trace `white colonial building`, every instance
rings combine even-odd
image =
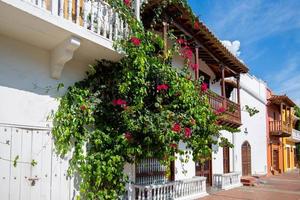
[[[0,187],[1,199],[6,200],[37,200],[41,199],[50,200],[67,200],[74,199],[78,189],[74,179],[67,178],[68,158],[60,158],[56,156],[51,135],[51,122],[47,117],[57,109],[58,103],[56,99],[64,93],[67,87],[78,81],[83,79],[88,68],[95,60],[104,58],[109,60],[116,61],[123,55],[113,49],[113,41],[118,38],[129,34],[129,28],[104,1],[46,0],[0,0],[0,154]],[[182,163],[179,157],[172,165],[172,176],[170,181],[164,176],[165,168],[154,159],[149,159],[135,166],[126,165],[125,170],[128,174],[132,183],[128,189],[129,199],[136,195],[149,198],[151,194],[161,195],[160,197],[172,197],[176,199],[193,199],[206,195],[206,184],[224,189],[240,186],[240,175],[246,165],[242,156],[242,151],[243,144],[248,144],[251,149],[251,162],[247,174],[266,174],[266,132],[265,83],[249,75],[240,75],[248,72],[248,68],[230,53],[201,21],[198,29],[186,19],[186,11],[179,4],[165,9],[165,13],[171,15],[175,11],[182,14],[178,19],[168,22],[168,26],[176,30],[176,34],[191,37],[195,63],[199,66],[194,75],[195,78],[203,77],[212,92],[208,93],[209,101],[213,109],[217,111],[221,108],[230,108],[225,111],[225,117],[219,122],[235,128],[240,127],[242,132],[235,135],[225,131],[221,134],[236,146],[232,149],[212,146],[214,152],[211,159],[203,164],[191,160],[187,163]],[[245,105],[257,108],[260,112],[251,118],[244,110]],[[173,60],[173,67],[181,67],[183,63],[182,58],[176,56]],[[133,5],[137,18],[140,18],[140,2],[136,0]],[[153,8],[145,6],[143,15],[149,14]],[[57,87],[63,82],[65,88],[58,91]],[[179,148],[185,149],[185,144],[180,144]],[[158,6],[154,3],[150,6]]]

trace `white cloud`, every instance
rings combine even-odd
[[[222,43],[234,56],[239,57],[240,53],[241,55],[240,48],[240,41],[236,40],[232,42],[228,40],[225,40],[221,41]]]

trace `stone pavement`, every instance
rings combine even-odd
[[[250,187],[241,187],[225,191],[220,191],[212,194],[199,200],[300,200],[300,177],[298,169],[281,175],[265,177],[266,178],[260,178],[261,182],[258,186]]]

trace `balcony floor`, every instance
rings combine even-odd
[[[75,52],[74,59],[82,61],[84,63],[91,63],[95,61],[95,59],[100,59],[104,58],[115,61],[121,58],[121,55],[114,50],[112,46],[113,42],[97,34],[61,17],[52,15],[51,12],[26,2],[19,0],[2,0],[0,3],[0,34],[34,46],[36,46],[46,50],[51,50],[54,48],[67,38],[74,36],[81,40],[81,45]]]

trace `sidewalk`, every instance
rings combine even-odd
[[[265,182],[253,187],[241,187],[230,190],[217,192],[201,199],[202,200],[300,200],[300,176],[298,170],[293,170],[295,171],[285,173],[285,174],[263,178],[259,179]]]

